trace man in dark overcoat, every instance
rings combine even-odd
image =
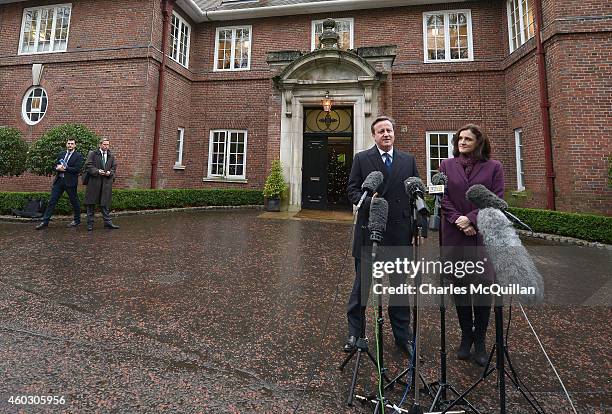
[[[92,232],[93,228],[95,204],[99,204],[104,223],[104,228],[116,229],[120,227],[113,224],[110,215],[110,208],[112,196],[112,187],[116,172],[117,163],[114,154],[109,150],[110,142],[108,139],[101,139],[99,143],[99,149],[94,150],[89,152],[85,166],[85,175],[84,182],[87,186],[84,202],[87,207],[87,230]]]
[[[410,257],[413,237],[410,202],[405,190],[404,181],[410,177],[418,177],[418,172],[414,156],[394,148],[394,121],[386,116],[378,116],[371,125],[371,132],[375,145],[369,149],[356,154],[354,158],[348,184],[348,198],[356,206],[363,193],[361,186],[368,175],[374,171],[382,171],[385,180],[377,192],[377,196],[385,199],[389,206],[386,227],[381,245],[391,246],[404,251],[406,257]],[[369,211],[371,197],[367,197],[359,210],[354,234],[353,253],[355,260],[355,278],[347,306],[348,337],[343,351],[350,352],[355,346],[357,339],[365,336],[364,327],[365,313],[370,277],[368,253],[367,247],[372,245],[368,229]],[[396,345],[404,352],[411,353],[410,308],[406,298],[402,298],[401,302],[389,307],[389,316]],[[362,275],[362,261],[365,270]],[[397,284],[396,280],[391,284]]]

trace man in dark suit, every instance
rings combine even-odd
[[[110,215],[110,208],[112,196],[112,187],[116,172],[117,164],[114,154],[109,150],[110,142],[108,139],[101,139],[99,143],[99,149],[95,150],[89,152],[85,166],[86,180],[87,188],[84,201],[87,207],[87,231],[93,230],[95,204],[99,204],[104,223],[104,228],[115,229],[120,228],[112,222]]]
[[[394,148],[394,121],[386,116],[378,116],[371,125],[371,131],[375,144],[372,148],[356,154],[354,158],[348,184],[348,197],[355,206],[363,194],[361,186],[368,174],[374,171],[381,171],[384,176],[384,182],[378,190],[376,196],[387,200],[389,207],[385,233],[381,244],[385,246],[412,246],[412,234],[410,201],[405,191],[404,181],[410,177],[419,177],[415,159],[412,155],[405,153]],[[352,254],[355,259],[355,268],[356,274],[351,294],[347,306],[348,330],[348,338],[343,350],[348,353],[353,349],[358,338],[365,335],[365,311],[370,285],[370,269],[371,263],[367,247],[372,245],[367,227],[371,197],[367,197],[359,210],[356,224]],[[389,316],[396,344],[403,352],[409,353],[411,348],[410,309],[406,296],[400,302],[389,306]],[[411,248],[406,248],[402,255],[411,258]],[[401,278],[394,277],[390,282],[394,285],[401,283]],[[386,261],[394,258],[385,258]],[[362,262],[364,268],[362,273]]]
[[[83,157],[80,153],[76,151],[76,140],[72,137],[66,141],[66,151],[61,152],[56,159],[55,166],[56,175],[52,187],[50,199],[40,224],[36,226],[36,231],[48,227],[49,222],[58,201],[64,191],[68,194],[69,199],[74,211],[74,219],[67,227],[77,227],[80,223],[80,203],[77,194],[78,178],[83,162]]]

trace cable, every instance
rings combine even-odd
[[[528,393],[530,397],[540,410],[543,414],[545,411],[536,397],[527,385],[523,381],[518,375],[512,364],[508,359],[513,376],[510,378],[521,388]],[[513,304],[514,296],[510,296],[510,302],[508,308],[508,320],[506,328],[506,334],[504,340],[504,354],[508,348],[508,342],[511,323],[512,317]]]
[[[541,342],[526,313],[521,303],[519,301],[519,306],[526,320],[546,358],[549,364],[553,370],[562,387],[563,390],[573,410],[574,414],[578,414],[572,400],[566,388],[555,367],[549,357]]]
[[[321,353],[323,349],[323,342],[327,335],[327,331],[331,317],[339,296],[341,275],[344,273],[348,257],[348,253],[352,247],[354,228],[356,221],[356,216],[357,212],[354,212],[355,218],[350,229],[349,242],[348,246],[345,250],[344,258],[340,272],[337,273],[336,289],[334,296],[324,327],[320,342],[319,351],[317,354],[315,361],[310,370],[308,380],[300,398],[296,404],[293,414],[297,413],[314,378],[315,369],[318,365],[321,357]]]
[[[385,401],[383,396],[382,377],[382,370],[380,364],[380,356],[383,351],[380,347],[379,338],[379,325],[377,322],[380,316],[378,313],[378,307],[375,307],[375,330],[377,358],[376,359],[377,364],[378,380],[378,387],[379,399],[381,406],[382,414],[384,414]]]

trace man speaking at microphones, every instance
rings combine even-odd
[[[412,242],[410,201],[404,187],[404,181],[410,177],[419,177],[415,157],[394,148],[394,120],[386,116],[379,116],[371,123],[371,132],[375,145],[369,149],[356,154],[354,158],[348,184],[348,198],[354,205],[358,205],[364,193],[363,182],[372,180],[374,172],[382,172],[384,179],[376,190],[365,197],[359,209],[355,229],[352,253],[355,260],[355,278],[347,306],[348,330],[348,337],[343,350],[349,352],[353,349],[358,338],[365,336],[365,309],[367,302],[369,287],[362,290],[362,255],[366,260],[368,256],[368,247],[372,245],[368,228],[369,213],[372,197],[383,197],[388,203],[388,212],[386,226],[380,246],[410,246]],[[409,353],[411,337],[409,304],[405,302],[405,306],[389,306],[389,316],[396,345],[404,352]],[[369,270],[364,267],[364,282],[369,285]],[[368,259],[363,266],[372,266]]]

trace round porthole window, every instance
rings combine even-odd
[[[48,99],[46,91],[41,87],[32,87],[25,94],[22,105],[22,115],[26,123],[30,125],[34,125],[41,121],[45,114],[47,109]]]

